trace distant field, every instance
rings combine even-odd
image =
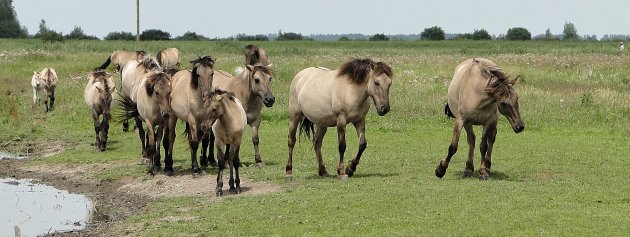
[[[113,233],[132,236],[211,236],[224,235],[297,236],[405,236],[416,235],[477,236],[481,235],[500,236],[568,235],[573,236],[623,236],[630,232],[630,187],[627,182],[630,157],[630,53],[620,53],[615,42],[564,42],[452,41],[431,42],[255,42],[266,50],[274,68],[273,91],[277,101],[272,108],[263,109],[263,123],[260,129],[261,155],[267,165],[260,170],[249,166],[254,162],[249,128],[241,150],[241,160],[246,163],[241,176],[257,181],[281,185],[283,190],[269,194],[233,196],[218,199],[211,196],[157,198],[137,213],[115,226]],[[94,152],[92,119],[83,100],[83,90],[90,70],[101,64],[113,50],[134,50],[134,42],[72,41],[47,45],[37,40],[1,40],[0,45],[0,149],[24,154],[29,147],[59,145],[64,146],[64,151],[51,157],[26,160],[26,165],[58,164],[73,165],[111,162],[129,164],[128,168],[97,172],[94,177],[105,181],[142,177],[144,169],[135,165],[139,159],[137,136],[131,132],[123,133],[117,123],[111,126],[109,151],[101,153]],[[287,109],[289,84],[295,74],[302,69],[311,66],[335,68],[350,57],[370,57],[391,64],[395,74],[391,94],[391,113],[379,118],[373,110],[368,114],[366,134],[368,145],[355,176],[345,181],[318,178],[314,153],[306,138],[296,147],[293,182],[284,181],[284,168],[287,157]],[[492,60],[511,75],[522,75],[522,82],[516,86],[526,130],[518,135],[512,132],[505,117],[500,119],[490,182],[462,178],[467,147],[464,137],[444,179],[434,177],[435,165],[446,155],[452,131],[452,122],[443,113],[448,84],[458,63],[470,57],[483,57]],[[217,60],[216,68],[229,71],[243,63],[243,47],[248,43],[231,41],[193,42],[170,41],[166,42],[142,42],[142,49],[152,54],[164,47],[178,47],[187,61],[210,54]],[[31,71],[54,67],[60,78],[55,111],[45,115],[43,107],[32,109]],[[331,128],[323,142],[324,159],[331,173],[338,161],[336,134]],[[187,172],[190,167],[189,151],[183,135],[178,135],[174,159],[177,172]],[[348,157],[352,157],[358,148],[356,134],[351,125],[348,129]],[[480,160],[477,151],[475,168]]]

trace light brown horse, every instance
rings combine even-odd
[[[292,170],[293,150],[296,139],[296,132],[300,124],[300,133],[304,132],[310,137],[309,133],[314,133],[314,124],[317,128],[313,141],[318,163],[318,175],[324,177],[328,175],[322,158],[321,149],[322,141],[328,127],[336,127],[338,135],[338,149],[340,158],[337,170],[339,178],[344,179],[353,175],[360,160],[361,156],[367,145],[365,137],[365,119],[370,107],[370,97],[374,103],[377,114],[384,117],[390,110],[389,99],[389,89],[392,83],[393,72],[390,66],[382,62],[375,62],[370,59],[352,59],[342,65],[339,69],[333,71],[323,68],[311,67],[298,72],[291,84],[289,102],[289,122],[288,145],[289,155],[286,167],[286,179],[292,179]],[[346,148],[346,141],[345,137],[346,127],[350,122],[355,126],[359,140],[359,148],[355,158],[348,165],[344,172],[344,155]]]
[[[88,82],[84,90],[84,98],[86,103],[91,110],[94,123],[94,127],[96,138],[95,146],[98,151],[104,151],[106,147],[109,125],[111,118],[112,97],[115,90],[115,84],[112,75],[104,71],[99,70],[90,74]],[[102,114],[102,121],[99,123],[99,118]]]
[[[52,111],[54,109],[55,95],[55,91],[57,86],[59,82],[56,72],[53,68],[44,68],[39,75],[41,83],[46,94],[44,101],[46,108],[46,112]]]
[[[122,92],[121,96],[125,99],[129,99],[130,96],[133,89],[140,81],[140,79],[148,73],[156,73],[162,70],[162,69],[156,59],[152,57],[146,57],[139,61],[132,60],[125,64],[121,73],[121,88]],[[124,119],[123,122],[123,131],[128,131],[128,120]]]
[[[143,76],[138,84],[133,89],[129,98],[123,98],[124,115],[127,119],[131,118],[135,118],[137,127],[139,131],[139,135],[142,144],[143,154],[146,153],[150,163],[149,173],[154,175],[154,171],[159,171],[161,167],[160,160],[160,143],[169,118],[171,113],[170,101],[171,87],[171,76],[161,71],[156,73],[148,73]],[[144,143],[145,132],[142,126],[142,122],[146,124],[146,135],[148,142]]]
[[[40,102],[40,91],[42,90],[43,84],[42,86],[40,75],[41,75],[40,72],[36,71],[33,71],[32,80],[31,78],[31,83],[33,91],[33,107],[35,106],[39,106]]]
[[[214,61],[210,56],[206,56],[190,62],[194,68],[191,71],[183,70],[176,73],[173,77],[172,82],[171,105],[173,115],[168,122],[168,140],[169,144],[165,159],[165,171],[169,175],[173,174],[172,165],[172,150],[175,137],[175,131],[176,123],[178,118],[185,122],[187,127],[188,141],[190,147],[191,157],[191,164],[193,175],[200,174],[208,167],[208,161],[206,156],[201,157],[201,170],[196,157],[200,139],[205,136],[200,128],[200,124],[209,119],[207,114],[203,113],[204,107],[203,93],[210,91],[212,87],[214,71]],[[211,162],[216,163],[212,157]]]
[[[503,114],[509,121],[515,133],[521,133],[525,127],[519,112],[518,95],[513,86],[517,83],[518,77],[512,80],[499,68],[491,61],[481,58],[467,59],[456,67],[454,76],[448,88],[448,102],[445,108],[445,113],[449,116],[455,118],[454,130],[447,157],[440,161],[435,171],[435,175],[440,178],[444,176],[451,158],[457,151],[459,138],[462,127],[466,130],[469,149],[464,176],[471,177],[474,169],[473,163],[475,143],[475,137],[472,125],[483,125],[483,132],[480,147],[481,159],[479,171],[479,179],[484,180],[489,178],[492,151],[497,132],[496,128],[499,115]]]
[[[214,144],[217,150],[217,154],[219,169],[217,176],[216,195],[219,196],[223,195],[222,186],[223,188],[223,173],[227,159],[230,170],[230,179],[229,177],[230,192],[239,194],[241,192],[239,171],[240,161],[239,155],[241,142],[247,120],[245,111],[238,99],[230,92],[217,89],[204,95],[204,106],[207,117],[212,118],[207,120],[202,123],[202,130],[208,130],[209,126],[211,125],[215,140]]]
[[[156,55],[156,58],[161,67],[165,69],[179,69],[180,63],[180,51],[176,48],[166,48],[168,49],[163,49],[158,51]]]
[[[214,77],[213,86],[227,91],[234,92],[236,96],[242,103],[247,115],[247,123],[252,127],[252,141],[255,151],[255,161],[257,168],[264,165],[259,152],[259,138],[258,131],[262,119],[261,112],[263,105],[267,107],[272,107],[275,101],[275,98],[271,90],[272,72],[270,66],[259,64],[253,65],[245,65],[240,71],[236,77],[231,78],[230,75],[220,70]]]
[[[120,72],[127,63],[131,61],[140,61],[149,56],[145,51],[137,51],[133,52],[125,51],[116,51],[112,53],[102,65],[95,69],[105,70],[110,64],[114,64],[117,72]]]

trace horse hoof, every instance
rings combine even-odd
[[[354,173],[354,170],[350,169],[350,167],[346,167],[345,171],[348,177],[352,177]]]
[[[468,169],[467,169],[465,170],[464,171],[463,177],[465,178],[469,178],[472,177],[473,171]]]
[[[150,163],[149,159],[147,158],[145,158],[143,157],[140,162],[141,165],[145,165]]]
[[[255,166],[257,167],[255,168],[261,168],[265,166],[265,163],[261,161],[262,162],[256,162]]]
[[[193,180],[195,178],[201,177],[201,174],[199,173],[192,173]]]
[[[239,193],[237,189],[236,188],[232,188],[232,186],[229,190],[230,193],[233,194],[238,194]]]
[[[489,178],[490,180],[489,175],[485,174],[487,175],[480,175],[479,178],[480,180],[485,181],[489,180]]]
[[[174,175],[174,171],[171,169],[169,169],[165,168],[164,171],[167,176],[169,176],[169,177]]]
[[[437,165],[439,166],[435,169],[435,175],[439,178],[443,178],[444,174],[445,176],[446,168],[444,168],[440,165]]]
[[[285,177],[286,181],[292,181],[293,176],[291,175],[286,175]]]
[[[216,192],[216,196],[219,197],[221,197],[223,195],[223,191],[221,190],[217,190]]]
[[[347,180],[349,176],[347,175],[339,175],[339,179],[342,180]]]
[[[217,162],[213,160],[214,161],[209,161],[209,166],[212,167],[217,167],[218,166]]]

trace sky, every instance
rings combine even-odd
[[[173,38],[190,31],[212,38],[234,36],[240,33],[251,35],[284,32],[293,32],[305,35],[359,33],[369,35],[380,33],[389,34],[420,34],[426,27],[439,26],[447,33],[469,33],[483,28],[493,35],[505,34],[509,28],[524,27],[534,35],[544,34],[548,28],[554,34],[561,34],[565,23],[572,22],[580,35],[597,35],[599,39],[606,34],[617,34],[630,35],[630,0],[450,0],[319,0],[315,1],[301,0],[268,0],[264,1],[246,0],[140,0],[140,30],[159,29],[170,33]],[[81,27],[85,34],[101,38],[114,31],[136,32],[136,0],[13,0],[13,5],[21,25],[26,26],[30,34],[37,33],[40,21],[44,19],[49,29],[68,34],[77,26]]]

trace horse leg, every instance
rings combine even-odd
[[[241,193],[240,180],[239,170],[240,164],[240,144],[234,147],[232,154],[234,155],[232,156],[234,171],[235,169],[235,186],[236,194],[240,194]]]
[[[135,121],[136,126],[138,129],[138,135],[141,142],[141,146],[142,154],[141,164],[148,164],[150,161],[149,157],[151,157],[147,154],[147,150],[146,137],[145,131],[142,125],[142,120],[136,116]]]
[[[191,154],[191,169],[193,173],[193,175],[200,175],[201,171],[198,164],[196,156],[199,144],[198,134],[196,124],[194,127],[191,123],[187,124],[187,125],[189,129],[189,134],[188,134],[190,150]]]
[[[172,156],[176,134],[175,128],[176,128],[177,117],[175,116],[171,116],[168,121],[168,128],[166,129],[167,139],[165,139],[165,143],[169,144],[168,145],[164,145],[165,147],[165,161],[164,159],[165,165],[164,172],[165,172],[167,176],[172,176],[174,172],[173,165],[173,160]]]
[[[464,177],[471,177],[474,170],[474,161],[475,137],[474,131],[471,124],[465,124],[464,127],[465,130],[467,135],[467,142],[469,147],[468,158],[464,172]]]
[[[264,162],[261,159],[259,151],[259,134],[258,132],[261,120],[259,116],[256,120],[252,122],[251,126],[252,130],[252,142],[254,147],[255,153],[255,162],[256,167],[260,168],[264,166]]]
[[[296,114],[290,114],[288,129],[288,157],[287,164],[285,168],[285,178],[288,180],[292,180],[292,166],[293,152],[296,140],[296,134],[298,125],[298,121],[299,121],[303,118],[303,114],[299,113],[294,113]]]
[[[456,118],[455,120],[454,131],[452,136],[451,145],[449,146],[448,153],[445,159],[440,160],[440,161],[435,171],[435,175],[440,178],[444,176],[446,171],[448,167],[448,165],[453,155],[457,152],[458,146],[459,137],[461,133],[461,130],[463,126],[463,120]]]
[[[155,144],[156,149],[153,158],[153,171],[160,171],[161,169],[161,148],[160,150],[161,141],[163,137],[165,124],[163,123],[158,125],[157,126],[157,133],[156,133],[154,138]]]
[[[214,145],[215,137],[211,129],[210,129],[208,133],[205,137],[204,135],[204,140],[202,140],[203,147],[207,147],[207,151],[206,159],[210,166],[213,167],[217,166],[217,162],[215,158],[214,149]]]
[[[216,196],[222,196],[223,194],[222,188],[223,186],[223,172],[225,168],[225,158],[226,154],[224,154],[224,145],[220,143],[217,143],[216,146],[217,152],[218,164],[219,172],[218,170],[217,177],[216,182],[217,182],[215,190]]]
[[[344,168],[345,166],[344,159],[346,148],[346,140],[345,136],[346,130],[346,126],[345,119],[342,119],[342,120],[338,118],[337,126],[338,140],[338,145],[339,159],[339,163],[337,167],[337,170],[339,178],[343,180],[348,178],[348,176],[345,172]]]
[[[99,116],[97,112],[93,110],[92,115],[93,117],[94,129],[96,136],[95,144],[94,145],[96,150],[99,151],[100,151],[100,147],[101,143],[99,137],[100,125],[99,120]]]
[[[45,111],[46,113],[49,112],[49,100],[50,98],[48,94],[48,92],[45,88],[46,96],[44,98],[45,109],[46,109]]]
[[[485,152],[485,156],[483,150],[482,153],[481,162],[479,171],[481,175],[479,176],[480,180],[485,180],[489,179],[490,170],[491,166],[491,158],[493,147],[496,137],[497,130],[496,127],[497,124],[496,121],[484,127],[484,133],[483,137],[485,137],[485,142],[487,145]]]
[[[234,180],[234,172],[237,172],[239,163],[237,160],[239,155],[239,146],[241,145],[235,144],[230,144],[229,147],[229,155],[230,175],[229,182],[230,188],[230,192],[236,194],[240,193],[240,180],[238,179]]]
[[[33,107],[38,106],[39,106],[39,102],[38,91],[37,89],[33,88]]]
[[[156,143],[155,138],[156,138],[154,130],[155,130],[155,126],[147,121],[147,130],[146,128],[147,136],[148,140],[146,146],[147,154],[149,158],[149,169],[147,173],[151,175],[155,175],[153,167],[155,163]]]
[[[317,126],[317,129],[316,134],[313,140],[314,147],[317,159],[318,165],[318,175],[321,177],[326,177],[328,176],[322,156],[321,149],[323,143],[323,139],[327,131],[327,127],[325,126]]]
[[[346,169],[346,174],[350,177],[352,177],[360,161],[362,154],[366,148],[367,146],[367,142],[365,136],[365,120],[362,120],[353,124],[355,127],[359,140],[359,144],[358,151],[355,158],[349,163]]]
[[[100,125],[99,139],[100,141],[100,151],[105,151],[106,149],[106,145],[108,137],[109,121],[111,119],[111,115],[109,114],[102,114],[102,121]]]

